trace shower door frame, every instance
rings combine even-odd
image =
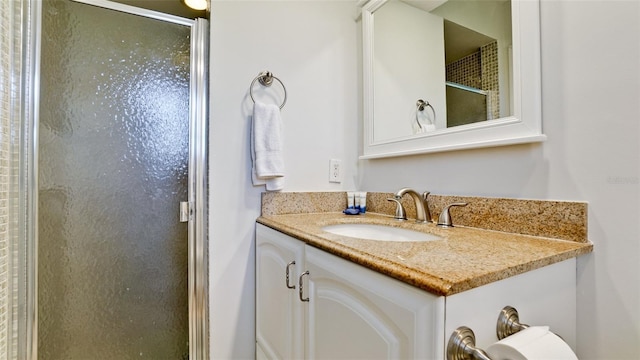
[[[206,19],[189,19],[105,0],[70,0],[80,3],[190,27],[191,31],[190,59],[189,125],[188,199],[185,199],[188,205],[188,293],[189,315],[189,359],[194,360],[209,360],[208,277],[207,199],[208,127],[208,93],[209,25]],[[25,258],[26,266],[26,301],[25,312],[26,322],[23,345],[19,351],[24,359],[37,360],[38,340],[38,222],[38,143],[40,75],[40,49],[42,29],[42,0],[26,0],[29,2],[28,19],[28,34],[25,48],[29,59],[25,69],[28,79],[23,90],[31,100],[26,105],[29,115],[25,123],[26,145],[27,152],[25,159],[24,169],[27,197],[25,227],[27,242]]]

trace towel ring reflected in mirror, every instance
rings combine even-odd
[[[284,91],[284,98],[282,103],[278,108],[282,109],[286,103],[287,99],[287,91],[285,86],[281,80],[275,76],[269,71],[264,71],[259,73],[257,77],[252,80],[250,87],[250,96],[253,102],[256,102],[253,95],[253,87],[256,81],[259,81],[260,84],[266,87],[270,87],[272,84],[274,79],[280,83]]]
[[[433,114],[433,123],[437,122],[436,121],[436,114],[435,110],[431,104],[427,101],[421,100],[423,99],[418,99],[416,103],[416,113],[415,120],[418,126],[422,131],[423,127],[418,118],[418,112],[422,112],[428,107],[430,108]]]

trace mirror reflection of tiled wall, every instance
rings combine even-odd
[[[491,114],[487,117],[490,119],[500,118],[499,89],[498,45],[496,40],[481,47],[478,51],[456,61],[446,65],[446,81],[451,82],[478,89],[488,91],[490,99],[486,99],[491,102]]]

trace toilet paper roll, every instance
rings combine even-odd
[[[533,326],[526,329],[522,330],[495,343],[486,348],[486,352],[492,360],[549,360],[553,359],[562,360],[578,360],[575,354],[566,342],[556,335],[549,331],[549,326]]]

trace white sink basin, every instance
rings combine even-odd
[[[356,224],[344,224],[330,225],[322,227],[323,231],[343,236],[370,240],[389,241],[406,241],[417,242],[439,240],[441,237],[427,233],[396,227],[380,225],[355,223]]]

